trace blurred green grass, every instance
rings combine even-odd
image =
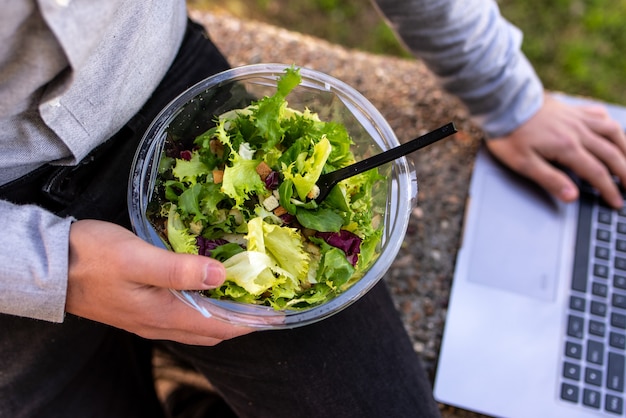
[[[525,33],[523,49],[548,89],[567,93],[593,97],[610,102],[626,105],[626,0],[557,0],[535,3],[518,0],[498,0],[502,14]],[[226,2],[215,0],[187,0],[190,7],[219,11],[226,11],[241,18],[258,20],[288,29],[316,36],[341,45],[375,53],[409,57],[407,53],[394,37],[393,33],[367,0],[230,0]]]

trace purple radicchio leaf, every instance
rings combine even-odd
[[[354,266],[358,260],[358,256],[360,253],[360,246],[362,239],[356,235],[346,230],[341,230],[338,232],[316,232],[315,236],[322,239],[330,245],[340,249],[346,254],[346,257],[350,263]]]
[[[209,257],[211,256],[211,251],[221,245],[228,244],[229,241],[222,239],[207,239],[201,236],[196,236],[196,243],[198,247],[198,254],[203,255]]]
[[[293,224],[296,220],[296,218],[294,215],[287,213],[280,215],[279,217],[285,224],[289,225]]]
[[[275,190],[278,188],[280,181],[280,177],[278,172],[276,171],[271,171],[267,176],[265,179],[265,185],[268,190]]]
[[[184,150],[180,152],[180,158],[186,161],[190,161],[192,157],[192,152],[188,150]]]

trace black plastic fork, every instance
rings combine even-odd
[[[321,175],[316,183],[319,188],[319,195],[314,199],[318,204],[325,199],[333,187],[339,182],[345,179],[377,167],[418,150],[436,142],[457,132],[457,130],[453,123],[449,123],[439,128],[405,143],[376,155],[360,161],[332,172]]]

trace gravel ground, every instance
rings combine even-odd
[[[191,16],[207,28],[212,38],[233,66],[257,63],[283,63],[312,68],[329,74],[353,86],[372,102],[386,118],[401,142],[405,141],[452,121],[459,131],[456,135],[413,154],[419,186],[418,202],[413,211],[403,245],[386,278],[393,292],[394,298],[416,351],[422,358],[429,375],[433,378],[442,335],[456,255],[460,240],[463,215],[474,156],[481,139],[481,132],[471,123],[465,110],[455,98],[442,91],[434,78],[420,61],[370,54],[343,48],[321,40],[257,22],[240,20],[230,16],[191,11]],[[481,417],[479,415],[442,405],[442,416],[447,417]]]

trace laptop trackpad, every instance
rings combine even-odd
[[[478,219],[472,223],[474,231],[466,231],[464,247],[469,250],[469,269],[467,277],[470,281],[549,301],[554,300],[555,296],[564,227],[564,205],[556,201],[532,183],[498,167],[498,169],[491,168],[480,173],[482,177],[473,191],[472,204],[479,205],[474,212]]]

